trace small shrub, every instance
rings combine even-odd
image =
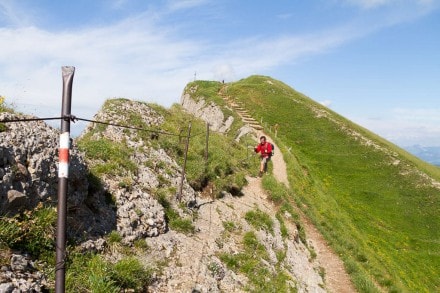
[[[246,290],[253,292],[297,292],[296,288],[291,286],[292,280],[279,266],[275,266],[277,270],[273,271],[266,266],[262,259],[268,260],[268,254],[264,246],[258,240],[254,232],[248,232],[243,236],[244,252],[232,255],[225,253],[220,254],[219,258],[228,268],[246,275],[249,279],[249,284]],[[283,260],[286,252],[278,251],[277,254],[279,261]]]
[[[280,230],[282,238],[284,239],[288,237],[288,231],[287,226],[286,226],[283,218],[280,212],[279,211],[276,215],[276,217],[280,224]]]
[[[115,283],[124,288],[129,289],[133,289],[139,292],[140,291],[144,290],[151,281],[152,277],[152,271],[143,267],[139,260],[133,257],[129,257],[121,260],[114,265],[111,272],[111,276]]]
[[[228,221],[223,221],[222,223],[225,230],[229,232],[232,232],[237,229],[237,228],[234,222]]]
[[[158,199],[157,199],[160,204],[164,207],[165,216],[167,221],[170,228],[176,231],[184,233],[194,233],[195,229],[194,225],[192,224],[192,220],[188,219],[185,219],[180,216],[179,213],[172,208],[171,204],[167,198],[165,193],[160,193]]]
[[[108,239],[109,244],[111,244],[120,243],[122,240],[122,236],[116,231],[111,231],[108,235],[107,237]]]
[[[254,211],[249,211],[245,214],[245,218],[247,222],[255,228],[258,229],[262,229],[269,232],[273,235],[274,231],[273,228],[274,224],[270,216],[262,211],[258,209]]]
[[[41,204],[32,211],[26,211],[12,218],[2,218],[0,222],[0,236],[1,242],[11,248],[23,250],[28,252],[37,257],[44,251],[53,249],[55,245],[55,240],[54,242],[56,219],[57,217],[55,209],[51,207],[45,207]]]
[[[133,244],[135,248],[145,251],[146,251],[150,248],[149,247],[146,241],[144,240],[146,239],[138,239],[136,240],[135,240]]]
[[[279,249],[281,250],[276,250],[275,253],[279,264],[280,263],[284,261],[286,257],[287,251],[283,249]]]
[[[170,228],[176,231],[184,233],[194,233],[195,229],[195,228],[190,219],[185,219],[178,217],[174,217],[170,220],[169,224]]]

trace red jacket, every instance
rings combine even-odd
[[[272,145],[268,142],[266,141],[264,144],[260,143],[255,147],[255,151],[256,153],[260,152],[261,153],[261,157],[265,158],[270,157],[270,156],[272,152]]]

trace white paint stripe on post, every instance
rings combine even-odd
[[[69,161],[70,139],[70,134],[69,132],[65,132],[60,135],[59,161],[59,168],[58,177],[61,178],[68,178],[69,172]]]

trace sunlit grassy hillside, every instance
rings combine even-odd
[[[414,157],[396,146],[313,101],[279,81],[263,76],[252,76],[246,79],[225,85],[227,94],[241,104],[270,132],[278,124],[277,142],[287,162],[293,198],[310,217],[334,249],[340,255],[358,290],[365,292],[375,292],[382,290],[393,292],[440,292],[440,188],[440,170]],[[218,86],[212,83],[204,83],[205,87]]]

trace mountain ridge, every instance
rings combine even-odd
[[[89,229],[94,235],[77,231],[69,260],[68,292],[103,290],[107,292],[126,290],[142,291],[148,288],[154,292],[199,291],[260,291],[305,292],[312,288],[322,292],[328,290],[325,271],[317,259],[317,252],[305,233],[301,215],[308,217],[342,261],[355,289],[360,292],[380,292],[433,291],[440,290],[438,278],[440,259],[439,255],[440,171],[364,128],[357,125],[275,79],[265,76],[252,76],[235,82],[193,81],[184,88],[182,96],[194,100],[193,115],[177,104],[167,110],[157,105],[123,99],[108,100],[95,118],[146,130],[142,131],[93,123],[73,144],[85,157],[88,184],[79,184],[89,192],[77,200],[84,210],[71,206],[68,216],[91,213]],[[26,241],[36,249],[34,256],[47,264],[41,266],[50,271],[52,262],[50,256],[51,242],[37,242],[41,227],[30,225],[45,219],[50,228],[45,228],[45,239],[53,238],[52,217],[41,217],[48,214],[53,216],[52,202],[42,202],[43,206],[13,216],[3,215],[0,224],[0,262],[8,270],[0,276],[2,289],[11,288],[10,273],[22,276],[16,259],[25,262],[26,256],[11,255],[13,249],[27,249],[19,242],[7,232],[30,228]],[[275,167],[269,164],[269,174],[257,180],[258,161],[252,150],[257,138],[265,132],[277,143],[276,153],[286,162],[288,184],[280,183],[271,174]],[[8,158],[0,168],[8,174],[16,174],[17,188],[28,188],[31,184],[19,185],[31,171],[23,156],[18,156],[20,163]],[[177,198],[186,142],[190,145],[181,201]],[[214,120],[223,133],[212,131],[206,141],[207,125]],[[2,150],[10,158],[16,158],[17,149],[6,145]],[[47,289],[54,285],[49,273],[45,273]],[[29,193],[26,189],[25,196],[40,196],[38,189]],[[299,275],[298,269],[304,266],[309,275]],[[31,143],[18,148],[38,150]],[[36,265],[29,263],[27,270],[36,270]],[[7,127],[0,135],[11,135]],[[210,142],[207,154],[204,141]]]
[[[439,249],[436,241],[440,236],[436,229],[438,221],[440,176],[439,169],[417,158],[400,148],[364,128],[357,125],[309,98],[295,91],[283,83],[266,76],[252,76],[229,85],[228,93],[245,106],[255,119],[267,124],[266,131],[278,123],[278,142],[288,164],[289,180],[294,183],[295,199],[312,219],[314,223],[341,256],[350,271],[359,291],[380,287],[387,290],[435,290],[439,288],[438,280],[433,277],[440,261],[436,253]],[[406,264],[415,260],[427,270],[416,270]],[[404,243],[405,250],[401,252],[400,243]],[[398,260],[402,258],[408,258],[405,263]],[[425,228],[419,229],[425,223]],[[374,274],[367,273],[373,270]]]

